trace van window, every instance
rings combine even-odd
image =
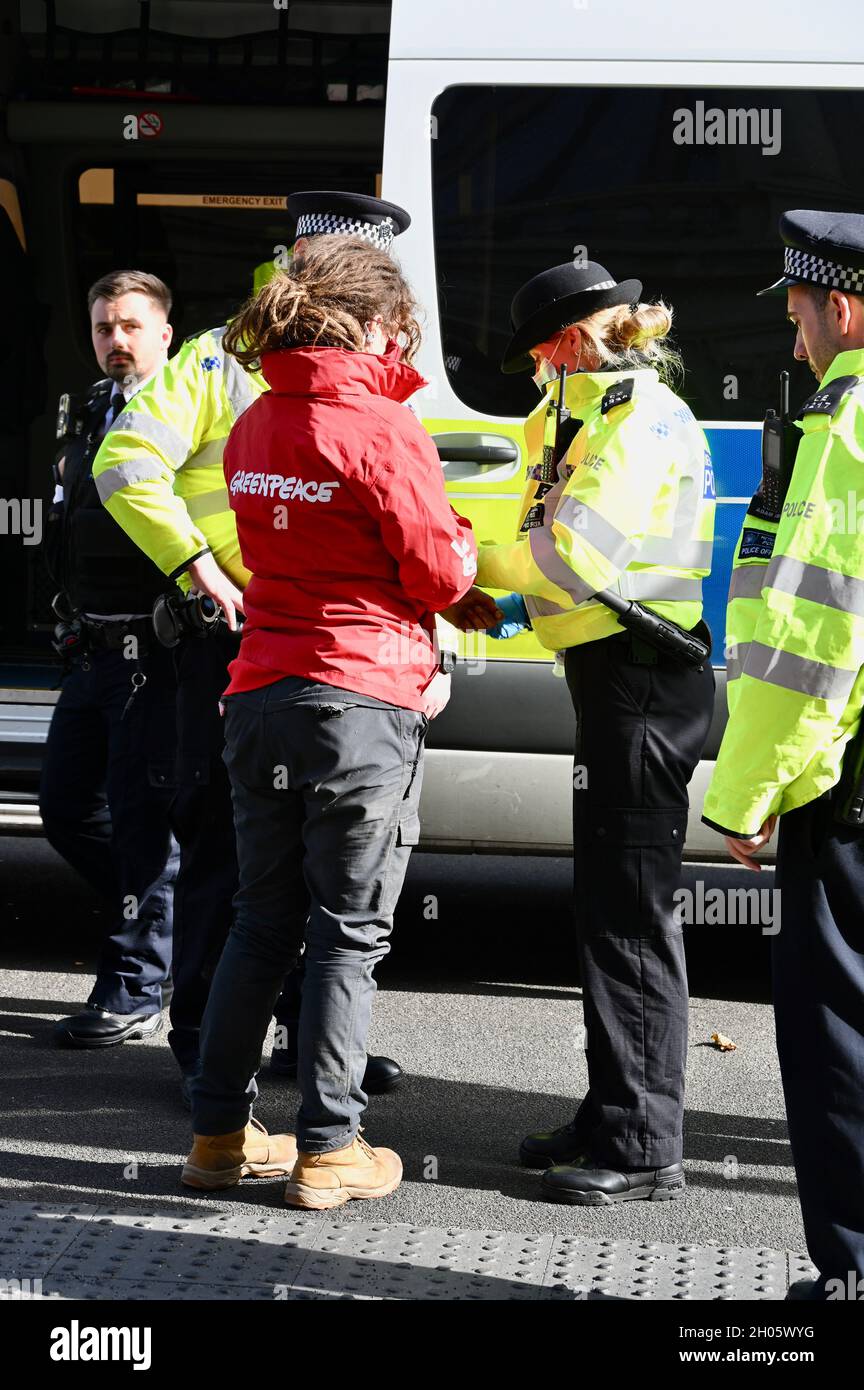
[[[792,371],[792,401],[801,401],[815,386],[807,366],[791,364],[792,334],[782,299],[755,293],[781,276],[783,257],[776,226],[782,210],[799,206],[859,211],[864,203],[864,169],[855,135],[864,114],[864,95],[855,91],[641,89],[507,86],[453,86],[433,103],[433,197],[439,307],[446,370],[454,390],[466,405],[485,415],[524,416],[538,400],[529,375],[501,375],[500,360],[510,335],[509,305],[516,289],[537,272],[582,254],[605,265],[616,279],[641,278],[645,301],[663,297],[675,310],[675,335],[687,368],[683,393],[702,420],[757,421],[777,398],[777,373],[786,366]]]

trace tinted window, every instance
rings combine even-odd
[[[783,263],[776,225],[783,209],[800,207],[860,210],[864,205],[864,177],[860,149],[864,97],[855,92],[832,92],[464,86],[447,89],[434,104],[433,179],[436,255],[443,343],[449,380],[464,403],[485,414],[524,415],[538,400],[529,376],[502,376],[498,365],[509,338],[509,301],[520,284],[547,267],[567,261],[581,245],[619,280],[636,277],[644,283],[643,300],[664,297],[676,310],[676,337],[688,368],[683,393],[701,419],[757,420],[777,395],[777,371],[791,363],[792,335],[782,298],[756,298],[756,292],[779,277]],[[693,112],[693,136],[724,134],[723,126],[708,114],[711,110],[764,112],[757,144],[676,143],[673,133],[689,134],[677,111]],[[792,400],[802,400],[816,384],[807,366],[792,366]],[[753,134],[749,120],[725,134]]]
[[[166,161],[117,165],[113,172],[113,202],[76,202],[75,239],[78,269],[78,302],[86,306],[86,288],[109,270],[127,266],[145,269],[165,280],[174,293],[175,345],[185,336],[222,323],[252,291],[252,272],[259,263],[272,259],[275,246],[293,244],[295,224],[282,205],[287,194],[309,184],[309,167],[280,165],[268,158],[264,166],[204,163],[195,168]],[[320,160],[314,169],[323,186],[374,193],[375,170]],[[86,317],[81,317],[82,334],[88,334]]]

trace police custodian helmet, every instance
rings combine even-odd
[[[807,210],[797,209],[784,212],[780,218],[779,231],[785,247],[783,276],[771,285],[760,291],[759,295],[783,293],[788,287],[799,283],[812,284],[856,294],[864,295],[864,215],[857,213]]]
[[[363,237],[380,250],[389,252],[394,238],[407,229],[411,221],[410,215],[398,205],[369,195],[336,191],[318,190],[297,192],[287,197],[287,210],[297,220],[296,239],[321,235],[338,234]]]

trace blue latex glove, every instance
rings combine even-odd
[[[530,618],[523,597],[515,592],[505,597],[496,600],[497,606],[506,616],[493,627],[487,630],[487,635],[495,639],[502,640],[511,638],[530,627]]]

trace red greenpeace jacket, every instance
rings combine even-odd
[[[447,501],[439,458],[431,438],[403,402],[426,382],[412,367],[399,361],[396,345],[380,356],[334,348],[296,348],[263,355],[261,370],[271,389],[259,397],[235,423],[225,448],[224,467],[231,505],[236,514],[243,563],[253,574],[243,596],[246,615],[239,656],[231,665],[227,694],[262,687],[290,674],[363,693],[406,708],[422,710],[421,693],[438,670],[433,616],[467,592],[476,572],[476,547],[470,523],[457,515]]]

